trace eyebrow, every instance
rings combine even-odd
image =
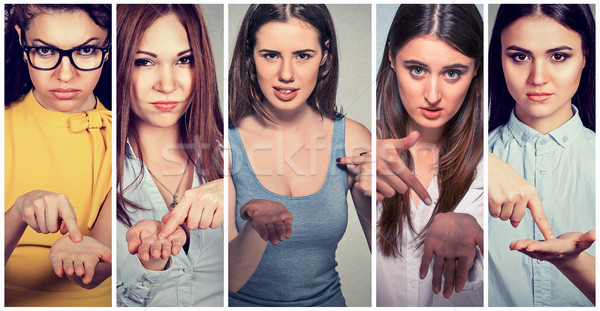
[[[316,51],[312,49],[306,49],[302,50],[298,50],[291,53],[295,55],[306,53],[313,52],[311,53],[316,53]],[[262,49],[257,52],[262,53],[271,53],[279,55],[281,55],[281,52],[274,50],[266,49]]]
[[[532,51],[513,45],[510,46],[506,48],[507,51],[512,50],[530,54],[532,54]],[[546,50],[546,52],[547,54],[559,51],[565,50],[569,50],[569,51],[573,50],[571,47],[567,46],[560,46],[558,47]]]
[[[442,70],[453,69],[459,69],[468,70],[469,66],[463,64],[457,63],[442,67]],[[403,62],[404,66],[417,65],[425,68],[429,68],[429,66],[424,63],[421,62],[416,60],[408,60]]]
[[[158,55],[154,53],[146,51],[140,50],[135,53],[137,54],[145,54],[150,56],[154,58],[158,58]],[[178,57],[188,53],[191,52],[191,49],[188,49],[177,53],[177,55]]]
[[[33,42],[39,42],[44,45],[55,49],[60,49],[55,45],[48,43],[40,39],[34,39]],[[96,40],[100,40],[100,39],[96,37],[92,37],[83,43],[72,48],[74,48],[75,49],[86,45],[92,41]]]

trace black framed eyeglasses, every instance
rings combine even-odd
[[[69,59],[71,64],[77,69],[83,71],[90,71],[98,69],[103,65],[106,55],[110,49],[110,44],[106,47],[101,47],[90,45],[86,45],[67,50],[64,50],[53,47],[45,46],[23,46],[22,48],[26,55],[29,63],[33,68],[40,70],[51,70],[57,67],[66,55]]]

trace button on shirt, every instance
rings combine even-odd
[[[154,271],[146,270],[141,264],[136,255],[129,254],[125,237],[128,227],[117,221],[117,301],[119,306],[154,307],[170,306],[175,307],[209,306],[216,307],[223,306],[223,228],[200,230],[190,231],[190,242],[188,254],[182,249],[178,255],[172,256],[166,270],[162,271]],[[124,193],[126,198],[149,210],[138,210],[129,214],[132,219],[132,224],[144,219],[160,220],[169,211],[164,200],[146,168],[144,166],[144,174],[139,185],[135,184]],[[127,186],[139,175],[140,163],[127,143],[123,180],[123,185]],[[200,185],[199,177],[195,173],[192,188]]]
[[[569,232],[585,232],[595,228],[595,133],[584,127],[576,109],[573,105],[574,116],[565,124],[545,135],[538,132],[518,120],[513,112],[508,123],[494,130],[489,137],[489,150],[507,163],[530,183],[536,187],[545,213],[556,236]],[[544,240],[543,236],[536,225],[528,209],[517,228],[513,228],[509,221],[503,221],[497,218],[489,217],[489,306],[592,306],[591,302],[556,268],[548,262],[533,259],[517,251],[510,251],[509,246],[512,241],[527,239]],[[594,256],[596,246],[592,245],[587,252]]]
[[[407,223],[403,223],[402,232],[401,257],[385,256],[378,247],[377,254],[377,307],[396,306],[440,306],[447,307],[470,306],[483,306],[483,266],[481,252],[477,247],[475,259],[471,266],[464,289],[459,293],[453,293],[449,300],[444,298],[442,293],[434,294],[432,289],[433,261],[432,259],[425,279],[421,280],[419,276],[419,272],[424,246],[419,247],[418,234],[425,226],[430,219],[439,196],[437,176],[435,176],[427,190],[434,203],[430,207],[420,201],[416,207],[411,200],[411,216],[416,232],[411,231]],[[474,181],[454,212],[470,214],[475,217],[481,227],[483,220],[483,162],[480,162],[477,168],[477,176]],[[378,217],[380,217],[382,206],[378,201]]]

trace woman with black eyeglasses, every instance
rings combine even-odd
[[[111,13],[110,5],[6,5],[5,36],[5,253],[5,306],[111,306],[111,136],[112,118],[110,108],[110,64],[109,60]]]

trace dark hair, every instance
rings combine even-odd
[[[467,56],[474,59],[477,73],[471,82],[463,103],[455,116],[444,125],[444,134],[439,154],[438,169],[438,185],[440,195],[432,214],[427,224],[419,234],[422,244],[422,234],[427,231],[435,215],[439,213],[451,212],[455,209],[467,192],[477,173],[476,169],[482,155],[483,145],[483,108],[482,97],[483,69],[481,65],[483,60],[483,22],[480,14],[474,5],[452,4],[441,4],[427,5],[400,5],[387,35],[386,45],[377,77],[377,88],[376,93],[377,105],[380,116],[377,122],[378,136],[384,139],[398,139],[408,135],[408,123],[410,117],[404,107],[399,94],[397,78],[388,55],[394,58],[399,50],[411,40],[421,36],[432,35]],[[407,221],[410,229],[414,231],[410,213],[410,197],[408,193],[397,195],[383,200],[383,208],[378,223],[378,245],[386,256],[395,256],[399,254],[402,232],[402,222]],[[400,155],[408,167],[412,169],[413,161],[410,153],[407,149]]]
[[[337,90],[338,74],[338,60],[337,41],[332,18],[325,4],[255,4],[250,6],[242,22],[236,42],[229,72],[229,113],[230,125],[234,125],[245,116],[255,112],[260,121],[274,121],[262,105],[264,97],[261,91],[257,80],[253,52],[256,41],[256,33],[264,25],[271,22],[287,22],[292,18],[296,18],[312,25],[317,31],[319,35],[319,41],[323,52],[328,52],[325,62],[319,69],[318,81],[312,93],[307,100],[308,104],[319,111],[320,115],[333,119],[340,116],[338,112],[335,99]]]
[[[27,63],[23,61],[23,52],[15,26],[19,26],[23,33],[28,30],[30,21],[39,14],[51,11],[72,13],[79,10],[87,13],[92,20],[99,26],[108,31],[107,41],[106,43],[110,42],[111,34],[111,4],[7,4],[5,7],[5,108],[10,107],[14,103],[18,101],[32,89],[33,85],[30,78]],[[109,54],[109,59],[104,62],[100,78],[94,89],[94,95],[98,97],[102,103],[107,109],[111,109],[111,59]]]
[[[580,36],[582,41],[582,49],[585,50],[586,64],[582,72],[579,86],[572,100],[572,104],[578,108],[581,119],[585,127],[595,131],[595,24],[589,4],[546,4],[506,5],[502,4],[499,8],[496,18],[491,38],[489,52],[489,105],[490,109],[489,132],[507,123],[515,106],[515,102],[508,91],[501,63],[501,35],[504,29],[522,17],[543,15],[552,18],[565,27],[577,32]]]
[[[119,119],[117,126],[118,133],[117,156],[118,189],[117,194],[117,219],[130,227],[131,221],[126,208],[143,209],[123,196],[123,192],[142,179],[138,175],[133,183],[124,187],[120,182],[123,176],[125,153],[127,138],[134,140],[139,146],[139,141],[133,120],[130,115],[132,72],[135,56],[144,33],[157,19],[169,13],[176,14],[186,30],[193,57],[194,81],[189,107],[179,121],[183,145],[194,147],[185,150],[200,179],[208,182],[223,177],[223,160],[222,156],[223,134],[223,121],[219,105],[218,88],[215,68],[211,45],[201,9],[198,5],[186,4],[160,5],[136,4],[119,4],[117,8],[117,81],[117,112]],[[143,166],[141,153],[139,157]]]

